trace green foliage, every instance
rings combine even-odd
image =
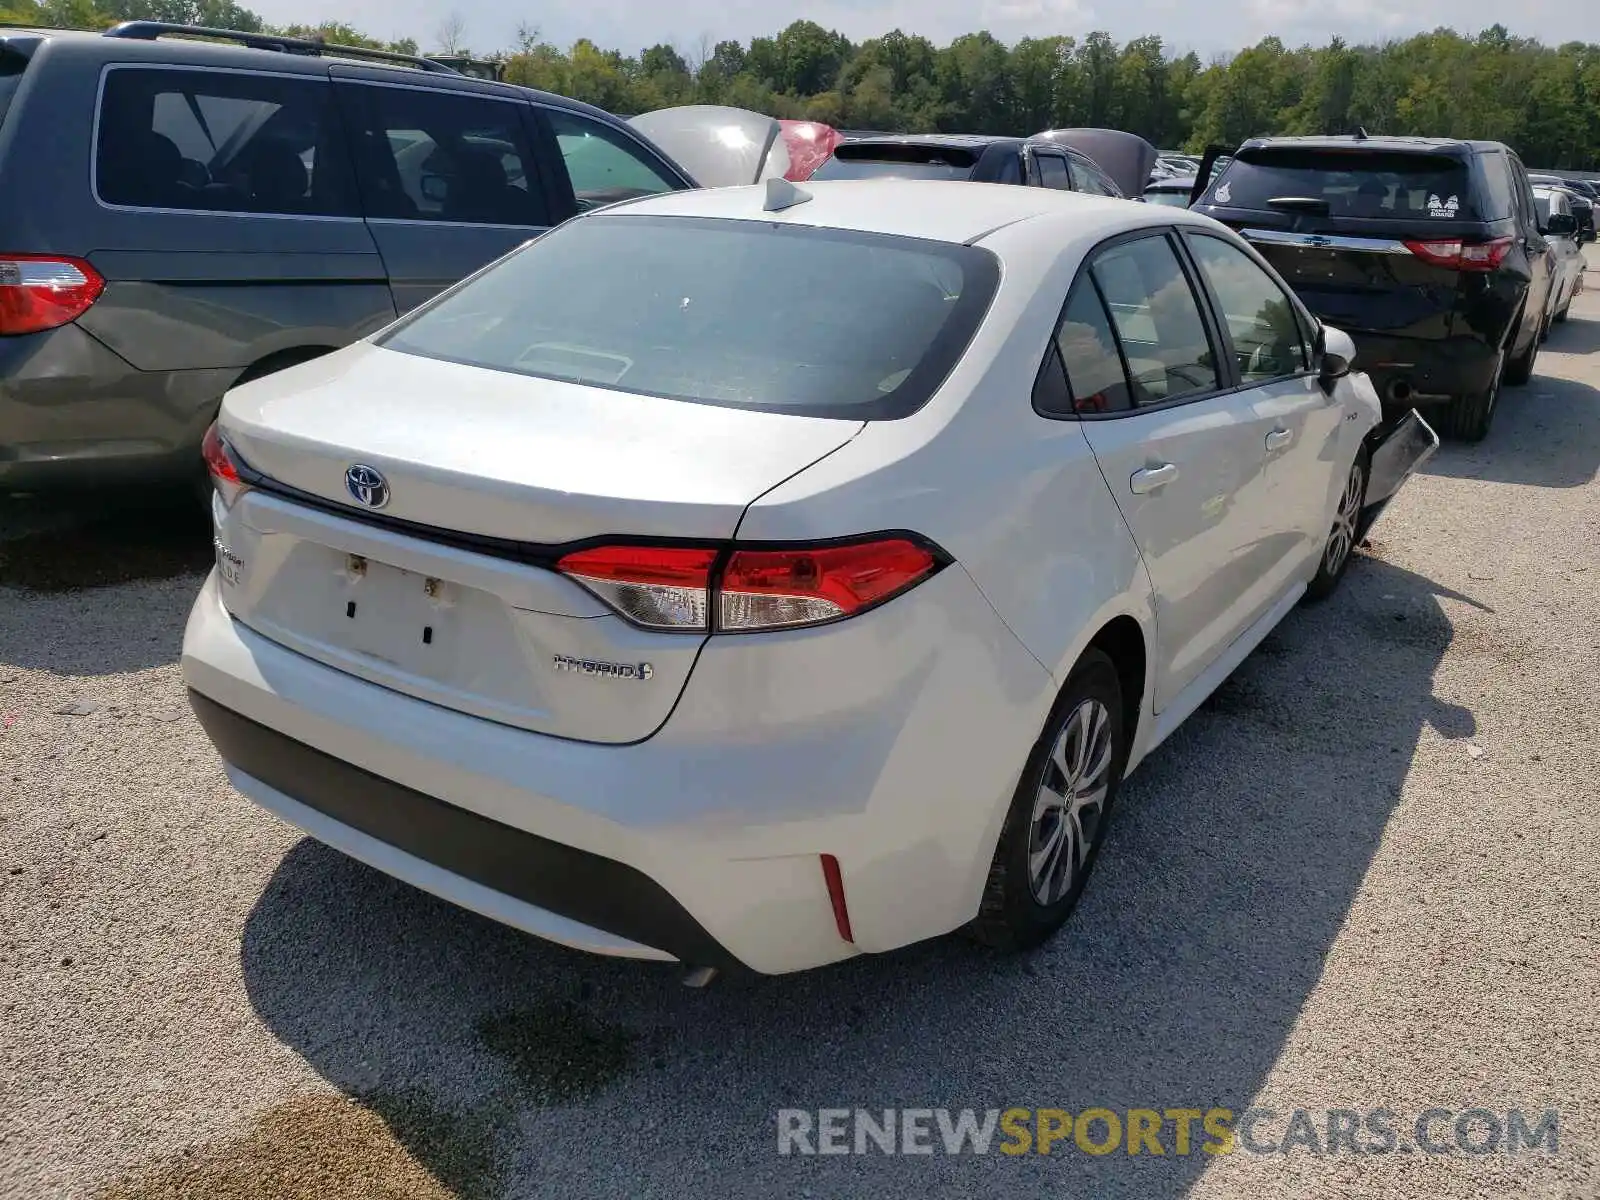
[[[704,44],[695,57],[662,43],[630,56],[583,39],[563,50],[526,25],[500,58],[509,81],[564,94],[626,115],[681,103],[717,103],[865,129],[1025,134],[1065,126],[1110,126],[1137,132],[1160,146],[1198,148],[1267,133],[1389,133],[1503,140],[1533,166],[1600,170],[1600,44],[1572,42],[1555,47],[1512,36],[1498,24],[1472,38],[1444,28],[1379,45],[1350,45],[1337,37],[1325,46],[1290,48],[1274,37],[1207,64],[1191,53],[1176,59],[1158,35],[1118,44],[1107,34],[1033,37],[1008,47],[983,30],[962,36],[944,48],[898,29],[858,45],[810,20],[797,20],[772,37]],[[126,19],[155,19],[247,30],[268,29],[259,16],[231,0],[0,0],[0,20],[98,29]],[[342,43],[416,52],[415,41],[383,42],[337,20],[277,30]]]

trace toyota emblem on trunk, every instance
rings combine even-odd
[[[356,502],[366,507],[374,509],[382,508],[389,500],[389,486],[383,475],[375,468],[362,464],[352,464],[345,472],[346,489]]]

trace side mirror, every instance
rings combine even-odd
[[[1351,373],[1356,356],[1356,347],[1349,335],[1343,331],[1326,325],[1320,325],[1315,344],[1318,376],[1326,391],[1331,391],[1333,383]]]
[[[1572,214],[1554,213],[1548,217],[1545,228],[1541,232],[1551,236],[1573,236],[1577,230],[1576,218]]]

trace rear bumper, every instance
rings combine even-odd
[[[1368,375],[1385,406],[1400,409],[1448,402],[1456,397],[1479,393],[1489,387],[1499,364],[1498,352],[1484,341],[1472,336],[1436,340],[1392,337],[1362,333],[1350,333],[1357,347],[1356,367]]]
[[[883,609],[837,625],[760,639],[710,639],[670,720],[653,738],[627,746],[579,742],[528,732],[400,694],[305,658],[240,626],[221,605],[214,575],[197,598],[185,635],[181,666],[196,709],[242,794],[328,844],[426,890],[541,937],[598,953],[715,965],[735,962],[774,975],[903,945],[954,930],[975,915],[998,832],[1023,762],[1054,695],[1054,686],[957,565]],[[819,856],[839,859],[854,941],[838,932]]]
[[[536,922],[535,909],[564,918],[564,923],[544,921],[546,935],[579,947],[631,957],[671,957],[699,965],[730,966],[736,960],[659,884],[625,864],[497,823],[346,763],[246,718],[191,690],[190,703],[240,789],[294,823],[305,825],[342,850],[458,902],[514,924]]]
[[[0,339],[0,491],[40,491],[178,480],[199,471],[199,443],[237,369],[141,372],[75,324],[42,333]]]

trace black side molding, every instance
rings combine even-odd
[[[440,868],[509,896],[597,929],[670,953],[687,965],[748,969],[719,943],[661,885],[631,866],[502,824],[368,772],[265,727],[190,689],[188,698],[204,730],[228,764],[326,816]]]

